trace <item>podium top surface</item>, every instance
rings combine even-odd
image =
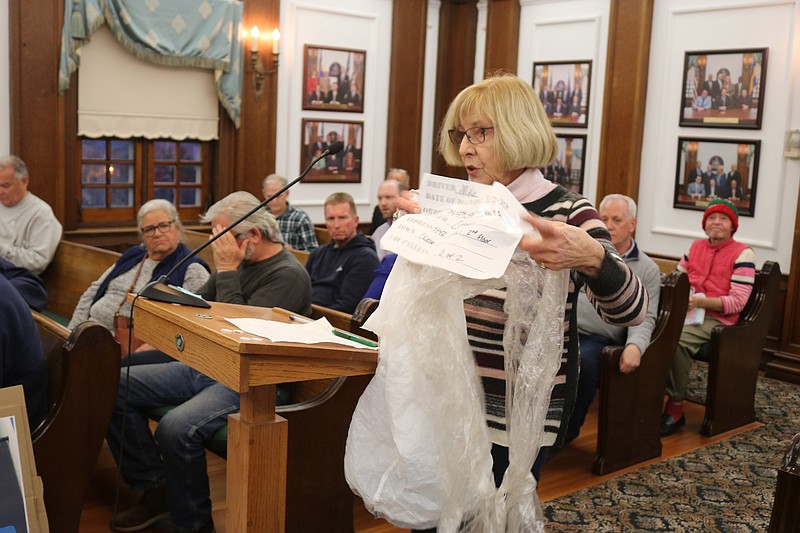
[[[305,344],[299,343],[272,342],[266,339],[254,340],[252,335],[235,331],[235,327],[224,318],[253,318],[290,322],[289,313],[284,310],[211,302],[211,308],[207,309],[157,302],[139,298],[135,302],[134,317],[134,335],[167,354],[235,390],[243,392],[254,386],[286,382],[368,374],[374,373],[378,356],[375,350],[356,348],[334,343]]]

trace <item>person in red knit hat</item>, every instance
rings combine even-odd
[[[718,325],[732,325],[738,322],[739,316],[751,293],[755,277],[755,258],[753,249],[735,240],[732,235],[738,230],[738,211],[732,203],[722,198],[711,202],[703,214],[702,227],[708,238],[694,241],[688,253],[683,256],[677,269],[688,274],[691,290],[688,309],[690,314],[698,309],[706,311],[702,322],[684,325],[674,359],[666,392],[669,398],[665,406],[661,422],[661,435],[671,435],[685,424],[683,407],[691,365],[691,358],[706,343],[710,341],[712,329]]]

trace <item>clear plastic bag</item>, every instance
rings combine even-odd
[[[349,430],[345,459],[345,476],[370,511],[400,527],[420,529],[434,527],[443,533],[459,531],[479,532],[528,531],[543,530],[543,522],[530,469],[538,450],[554,378],[560,363],[563,338],[563,319],[569,272],[555,272],[540,268],[518,249],[502,279],[472,280],[432,267],[421,266],[398,258],[386,285],[380,305],[365,326],[379,334],[381,346],[377,373],[360,399]],[[490,443],[484,414],[483,391],[467,339],[463,300],[489,289],[508,286],[507,311],[509,315],[504,338],[509,391],[507,403],[510,444],[510,466],[500,491],[495,488],[491,467]]]

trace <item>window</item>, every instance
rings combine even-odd
[[[83,138],[81,142],[81,184],[80,188],[81,222],[128,222],[133,221],[139,208],[144,202],[155,198],[166,199],[175,204],[182,220],[195,221],[202,212],[208,187],[210,163],[210,148],[208,142],[163,140],[95,139]]]

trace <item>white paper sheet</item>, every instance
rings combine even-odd
[[[254,318],[224,318],[241,330],[251,334],[266,338],[273,342],[288,342],[310,344],[326,342],[335,343],[357,348],[377,349],[377,348],[339,337],[333,334],[333,326],[323,317],[315,321],[301,324],[280,322]]]
[[[380,242],[382,247],[412,262],[433,266],[474,279],[488,279],[502,276],[518,243],[524,232],[532,227],[520,219],[525,209],[504,186],[496,182],[491,186],[429,174],[424,174],[419,193],[419,202],[422,214],[403,216],[393,223]]]

